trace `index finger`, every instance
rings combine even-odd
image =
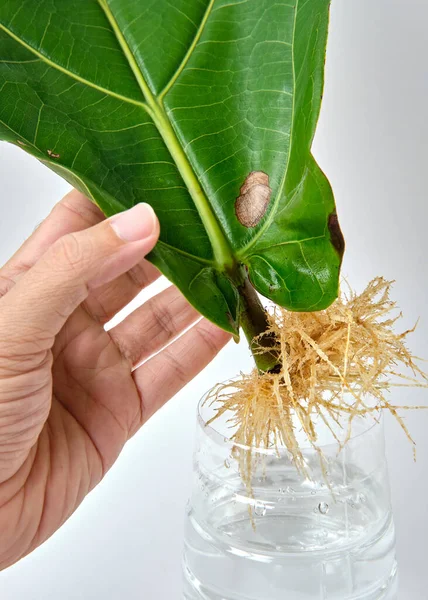
[[[104,215],[98,207],[81,193],[76,190],[72,190],[55,206],[50,214],[4,266],[0,270],[0,297],[5,294],[21,275],[29,270],[41,257],[51,245],[64,235],[77,232],[95,225],[104,219]]]

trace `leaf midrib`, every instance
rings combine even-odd
[[[0,28],[14,40],[51,67],[59,71],[81,83],[106,95],[137,106],[145,110],[151,118],[170,153],[180,174],[197,209],[210,241],[214,257],[214,262],[219,270],[233,267],[235,261],[229,241],[205,194],[189,160],[182,147],[163,107],[162,101],[153,95],[138,64],[127,43],[110,8],[105,0],[96,0],[108,20],[114,34],[131,69],[145,101],[139,101],[112,91],[84,78],[53,61],[38,50],[23,40],[7,27],[0,22]],[[185,56],[186,63],[190,56],[190,50],[194,49],[202,33],[202,28],[200,27],[192,44]],[[211,0],[201,25],[205,24],[208,18],[215,0]],[[184,60],[178,70],[178,75],[185,66]],[[194,256],[196,261],[200,257]]]
[[[0,22],[0,28],[25,48],[47,64],[79,82],[117,99],[143,108],[153,121],[172,157],[200,216],[212,246],[214,257],[214,263],[219,269],[232,267],[237,259],[242,260],[249,256],[249,251],[269,227],[274,219],[285,185],[292,145],[293,124],[295,116],[295,94],[296,78],[294,58],[294,46],[299,0],[295,0],[292,44],[293,95],[292,120],[289,155],[277,193],[268,217],[249,243],[234,254],[230,243],[207,197],[163,107],[163,99],[184,69],[202,34],[216,0],[210,0],[193,41],[176,71],[158,96],[153,94],[106,0],[96,0],[108,21],[141,91],[144,101],[139,101],[107,89],[84,78],[53,61],[22,39]],[[195,260],[199,260],[198,256],[193,256]]]
[[[197,209],[211,243],[215,260],[220,268],[232,268],[235,262],[230,244],[214,211],[179,140],[163,107],[161,98],[155,97],[146,81],[145,77],[132,52],[106,0],[96,0],[105,14],[128,63],[140,88],[144,98],[149,108],[154,123],[171,155]],[[208,5],[202,24],[205,24],[215,0]],[[192,51],[203,31],[200,26],[196,35],[196,40],[190,48]],[[190,55],[188,51],[185,57],[186,63]]]

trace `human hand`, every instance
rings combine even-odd
[[[158,278],[159,272],[143,258],[155,245],[159,232],[158,220],[148,205],[138,205],[129,211],[106,221],[99,210],[80,193],[73,191],[58,204],[44,223],[0,271],[0,568],[5,568],[33,550],[59,528],[113,464],[127,440],[169,399],[207,365],[231,337],[205,320],[201,320],[168,347],[168,343],[200,317],[174,286],[153,298],[108,332],[102,327],[142,289]],[[137,365],[159,350],[158,354],[136,369]]]

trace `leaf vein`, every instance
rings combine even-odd
[[[295,97],[296,75],[294,49],[294,43],[291,42],[292,52],[293,91],[293,97],[292,120],[290,130],[291,134],[290,137],[290,143],[287,163],[278,191],[274,200],[272,208],[266,220],[250,242],[242,250],[242,255],[245,255],[247,252],[265,232],[271,225],[275,217],[278,206],[279,205],[286,181],[288,169],[288,165],[292,149],[292,138],[293,126],[295,115]],[[295,38],[297,22],[297,15],[299,8],[299,0],[296,0],[294,7],[293,34],[292,38],[293,42]]]
[[[281,281],[285,289],[290,293],[290,290],[286,284],[285,280],[283,278],[278,271],[267,259],[262,256],[255,254],[257,255],[252,255],[252,258],[257,258],[268,265],[268,267],[274,271],[277,275],[277,276]]]
[[[216,0],[210,0],[204,15],[200,24],[197,30],[194,38],[190,46],[178,68],[173,75],[170,80],[158,96],[159,102],[162,102],[164,98],[169,91],[173,86],[176,81],[185,68],[204,31],[207,22],[211,13]]]
[[[261,247],[257,249],[258,252],[268,250],[272,248],[274,248],[288,245],[301,244],[311,241],[325,238],[325,234],[321,234],[323,235],[313,236],[301,239],[291,240],[286,241],[275,244],[270,244],[266,246]]]
[[[36,56],[42,61],[51,67],[74,79],[80,83],[97,90],[98,91],[122,101],[139,106],[149,113],[149,108],[146,103],[138,101],[107,89],[92,82],[67,69],[60,64],[56,63],[41,52],[25,42],[16,35],[4,25],[0,22],[0,30],[2,30],[18,43]]]

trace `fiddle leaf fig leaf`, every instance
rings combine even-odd
[[[201,313],[223,328],[236,334],[239,330],[242,288],[247,277],[258,292],[287,309],[305,311],[325,308],[336,298],[343,245],[330,186],[310,152],[321,103],[330,0],[119,0],[37,0],[2,0],[0,7],[0,138],[22,147],[83,192],[109,216],[143,201],[152,204],[161,222],[161,238],[150,258]]]

